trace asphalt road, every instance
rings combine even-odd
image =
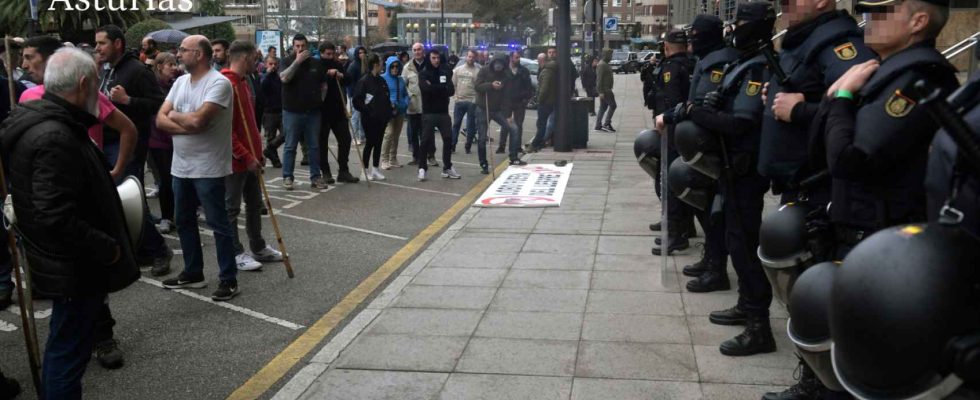
[[[240,309],[223,308],[206,300],[217,286],[217,271],[213,238],[204,233],[205,267],[209,288],[187,291],[198,297],[157,287],[158,279],[144,272],[142,280],[109,298],[117,325],[114,332],[126,357],[126,367],[113,371],[104,370],[92,359],[83,382],[86,399],[217,399],[227,397],[411,239],[431,223],[481,179],[476,154],[463,154],[462,138],[454,159],[462,180],[446,180],[439,177],[440,167],[430,167],[428,182],[417,182],[414,167],[383,171],[389,180],[382,183],[337,185],[324,192],[309,192],[307,168],[296,165],[298,190],[290,192],[281,191],[279,169],[268,168],[265,175],[297,277],[289,279],[280,264],[269,264],[260,272],[240,272],[238,280],[242,294],[229,303]],[[28,393],[20,398],[33,398],[19,318],[14,307],[0,313],[0,366],[5,374],[20,381]],[[529,110],[524,131],[524,142],[533,137],[536,112]],[[268,218],[263,221],[264,237],[271,244],[276,243]],[[400,161],[405,165],[410,159],[403,133],[400,145]],[[48,316],[37,320],[41,340],[47,337]],[[270,397],[294,373],[295,369],[263,397]],[[41,315],[50,308],[50,302],[40,301],[36,306]],[[180,254],[173,260],[174,275],[183,267]],[[180,249],[175,232],[166,240],[175,249]],[[360,168],[352,148],[351,170]],[[507,155],[494,155],[496,163],[505,160]],[[156,200],[150,199],[152,209],[157,209]],[[336,162],[331,160],[333,171],[337,171]]]

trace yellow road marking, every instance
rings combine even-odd
[[[256,399],[265,393],[302,359],[306,356],[373,292],[407,261],[424,248],[430,239],[440,232],[457,216],[472,204],[475,200],[492,182],[491,177],[487,176],[416,236],[350,292],[336,305],[253,376],[229,396],[229,400]],[[497,177],[507,167],[507,163],[500,163],[496,169]]]

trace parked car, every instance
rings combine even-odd
[[[633,73],[639,71],[639,62],[637,53],[624,51],[614,51],[609,65],[611,66],[614,73]]]

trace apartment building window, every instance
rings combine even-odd
[[[622,3],[622,0],[613,0],[613,7],[621,7]]]

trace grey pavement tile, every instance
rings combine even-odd
[[[758,400],[765,392],[781,392],[787,388],[783,386],[750,385],[722,384],[702,383],[701,388],[705,400]]]
[[[533,312],[496,311],[487,311],[473,336],[480,337],[512,338],[519,339],[579,340],[582,327],[583,313]]]
[[[610,197],[631,196],[652,196],[656,199],[656,194],[651,184],[651,188],[610,188],[608,194]],[[618,176],[623,173],[614,173]],[[659,218],[659,215],[655,216]]]
[[[490,306],[490,310],[509,311],[542,311],[579,313],[584,311],[588,294],[588,290],[564,289],[509,288],[500,288]]]
[[[689,382],[637,380],[611,379],[582,378],[575,377],[573,383],[572,400],[605,400],[609,399],[624,400],[697,400],[702,398],[701,389],[697,383]]]
[[[594,253],[599,239],[598,235],[569,235],[547,234],[531,234],[522,249],[522,253],[554,253],[569,254],[590,255]]]
[[[598,290],[622,290],[645,291],[670,292],[678,292],[676,285],[663,285],[662,280],[661,273],[658,268],[653,271],[593,271],[592,288]],[[672,270],[669,274],[675,274]]]
[[[793,376],[793,371],[797,365],[797,359],[791,355],[791,352],[780,352],[765,354],[759,354],[747,357],[731,357],[720,354],[717,346],[703,346],[695,345],[694,349],[702,382],[747,384],[782,385],[788,386],[795,383]]]
[[[520,253],[513,264],[511,269],[536,269],[559,270],[576,270],[587,271],[592,270],[593,264],[593,257],[576,254],[548,253]]]
[[[376,371],[332,369],[324,373],[304,394],[302,399],[328,400],[427,400],[432,399],[438,394],[449,374],[443,373]]]
[[[407,334],[423,336],[470,336],[479,322],[483,311],[473,310],[421,309],[411,308],[391,308],[383,311],[364,334]]]
[[[483,253],[468,253],[464,252],[442,253],[435,257],[429,264],[430,267],[482,268],[493,269],[505,269],[510,268],[517,256],[517,251],[513,252]]]
[[[682,294],[684,303],[685,311],[688,315],[703,316],[708,316],[710,312],[729,308],[735,305],[737,301],[737,280],[731,282],[733,287],[729,291],[706,293],[689,293],[685,292]],[[783,319],[788,318],[788,314],[786,310],[785,306],[774,300],[770,308],[770,317]]]
[[[524,288],[544,288],[567,289],[588,289],[590,284],[590,271],[584,271],[541,270],[511,269],[504,281],[501,287]]]
[[[685,317],[675,316],[661,316],[630,314],[606,314],[586,313],[582,331],[582,340],[595,341],[606,341],[685,344],[691,343],[691,336],[688,329]]]
[[[693,344],[698,345],[717,346],[722,342],[731,338],[739,334],[744,330],[744,326],[726,326],[713,324],[704,316],[689,316],[688,320]],[[794,347],[786,333],[786,319],[778,319],[774,318],[770,320],[773,334],[777,344],[777,351],[790,350],[791,352]]]
[[[575,234],[589,234],[593,235],[598,234],[602,226],[603,218],[601,214],[593,213],[567,213],[563,214],[546,214],[541,217],[533,231],[535,233],[552,233]]]
[[[423,286],[409,285],[404,290],[392,307],[409,308],[469,309],[484,309],[494,297],[495,288],[464,287],[452,286]]]
[[[592,290],[589,295],[587,309],[588,313],[642,314],[649,315],[684,316],[680,293],[675,293],[629,291],[612,291]]]
[[[502,231],[527,232],[531,230],[537,222],[540,214],[527,214],[511,217],[500,216],[491,214],[482,214],[478,215],[468,222],[464,229],[468,231],[477,231],[481,230]]]
[[[427,267],[416,275],[412,283],[416,285],[461,286],[498,287],[506,275],[507,269],[452,268]]]
[[[652,236],[656,233],[649,230],[649,225],[660,218],[653,216],[654,212],[622,211],[606,211],[603,216],[601,231],[603,235],[629,235]]]
[[[616,255],[604,254],[598,254],[595,259],[594,266],[594,270],[599,271],[625,271],[648,272],[659,271],[661,258],[647,254],[643,255],[626,255],[620,254]]]
[[[605,194],[597,194],[595,195],[578,195],[572,198],[563,199],[560,208],[567,210],[590,210],[601,211],[605,207],[606,199]],[[598,187],[594,184],[590,183],[580,183],[574,186],[569,182],[569,187],[586,187],[594,189],[600,193],[604,193],[604,186]]]
[[[569,398],[572,385],[572,378],[566,377],[555,377],[475,374],[452,373],[439,397],[440,400],[565,400]]]
[[[599,238],[599,244],[597,250],[597,254],[643,255],[647,255],[653,257],[650,250],[653,245],[654,241],[652,237],[632,236],[608,236],[604,235]]]
[[[695,382],[699,379],[697,365],[690,345],[676,344],[631,343],[613,342],[596,342],[582,341],[576,367],[575,377],[662,380],[689,381]]]
[[[473,254],[494,253],[503,252],[505,253],[518,252],[523,245],[527,236],[526,234],[512,234],[498,233],[484,234],[465,232],[459,234],[443,248],[442,254],[451,253]]]
[[[435,372],[451,372],[467,344],[468,337],[431,336],[391,335],[362,335],[349,347],[342,354],[335,364],[338,368],[359,369],[394,370],[424,371]]]
[[[578,341],[534,340],[490,338],[472,338],[457,366],[455,372],[489,373],[527,375],[572,376],[575,370],[576,353]]]

